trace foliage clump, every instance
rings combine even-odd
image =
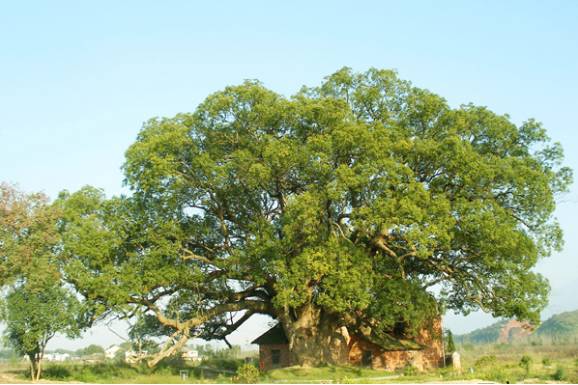
[[[494,365],[497,361],[497,357],[494,355],[487,355],[481,357],[475,361],[474,366],[477,368],[481,368],[490,366]]]
[[[531,367],[531,365],[533,361],[531,357],[527,355],[525,355],[521,357],[519,364],[520,367],[524,369],[526,376],[529,375]]]
[[[250,384],[257,383],[259,379],[260,373],[258,368],[251,364],[244,364],[239,367],[236,374],[233,378],[233,383],[243,383]]]
[[[557,368],[553,375],[552,376],[553,379],[557,381],[561,381],[565,380],[567,376],[566,371],[563,367],[557,367]]]
[[[154,366],[193,337],[223,340],[256,313],[278,319],[289,341],[293,360],[300,364],[345,363],[346,353],[336,354],[345,333],[411,341],[446,309],[466,314],[479,308],[499,317],[516,317],[537,322],[550,290],[546,279],[532,270],[539,260],[562,247],[562,230],[553,216],[556,194],[567,191],[572,172],[564,166],[561,145],[550,140],[540,122],[530,119],[516,126],[509,117],[472,104],[452,108],[445,99],[399,78],[394,71],[373,69],[358,74],[346,67],[327,77],[318,87],[304,88],[291,97],[281,96],[254,80],[210,94],[194,111],[148,121],[127,151],[123,170],[131,195],[106,199],[101,191],[88,186],[75,193],[63,192],[52,207],[58,211],[56,259],[62,262],[59,272],[86,300],[94,317],[113,312],[144,315],[151,322],[147,330],[170,338],[148,365]],[[14,247],[14,231],[0,247]],[[14,260],[0,266],[0,276]]]

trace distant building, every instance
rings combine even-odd
[[[348,362],[353,365],[370,367],[376,369],[394,370],[403,368],[409,364],[419,370],[423,370],[438,367],[443,363],[443,346],[441,328],[441,318],[437,318],[427,327],[422,329],[413,340],[395,338],[388,335],[367,335],[355,334],[348,336]],[[269,370],[275,368],[286,367],[295,364],[291,357],[288,341],[282,326],[278,324],[253,341],[252,343],[259,345],[259,365],[262,370]]]
[[[60,362],[65,361],[70,359],[70,355],[66,353],[49,353],[44,355],[43,359],[47,361],[56,362]]]
[[[181,358],[185,361],[199,361],[199,354],[197,350],[185,350],[181,352]]]
[[[122,348],[117,345],[113,345],[111,346],[105,350],[105,358],[110,359],[114,359],[116,355],[121,349]]]

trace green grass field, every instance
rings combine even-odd
[[[409,371],[390,372],[357,367],[338,367],[330,366],[314,368],[293,367],[274,370],[260,374],[254,380],[258,382],[271,383],[418,383],[445,382],[476,382],[483,381],[503,383],[578,383],[578,348],[575,344],[555,345],[491,345],[457,346],[462,356],[462,372],[457,372],[448,367],[422,373],[413,373]],[[231,383],[235,381],[236,368],[241,365],[242,360],[226,360],[222,359],[203,362],[195,366],[178,362],[168,362],[154,369],[117,363],[86,364],[82,363],[47,363],[43,377],[46,382],[120,383]],[[28,382],[26,365],[22,363],[10,365],[5,364],[0,367],[0,382]],[[525,355],[526,366],[520,364]]]

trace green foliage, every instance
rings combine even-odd
[[[527,355],[523,355],[520,360],[519,365],[521,367],[525,370],[527,376],[529,374],[532,362],[533,361],[531,357]]]
[[[409,364],[405,366],[403,370],[403,375],[406,376],[415,376],[418,372],[417,368],[414,366]]]
[[[566,312],[554,315],[542,323],[535,333],[539,336],[548,338],[569,339],[578,336],[578,310],[574,311]]]
[[[483,356],[478,359],[477,360],[474,364],[475,367],[478,368],[486,367],[494,365],[497,361],[497,359],[495,355],[486,355],[488,356]]]
[[[63,193],[55,206],[63,212],[59,228],[65,242],[62,253],[67,277],[93,303],[96,314],[110,310],[139,311],[157,318],[163,334],[223,339],[253,314],[260,313],[279,318],[289,333],[296,332],[291,323],[314,314],[325,314],[324,322],[342,321],[351,329],[370,327],[375,334],[394,334],[396,324],[405,324],[408,338],[445,308],[465,313],[481,308],[497,316],[537,320],[550,292],[546,280],[532,270],[539,259],[562,247],[561,229],[553,216],[556,194],[567,190],[572,174],[563,164],[561,145],[551,142],[541,124],[531,119],[517,127],[507,116],[471,104],[452,109],[443,98],[398,78],[394,71],[373,69],[359,74],[345,68],[328,77],[318,88],[305,88],[289,99],[273,92],[254,80],[209,95],[194,112],[148,121],[126,153],[124,172],[131,196],[106,200],[100,191],[87,187],[74,194]],[[245,310],[239,321],[225,315]],[[442,288],[435,296],[430,289],[436,284]]]
[[[497,342],[501,331],[508,320],[502,320],[493,324],[483,328],[477,329],[469,333],[463,335],[455,336],[456,340],[460,343],[479,344],[488,344]]]
[[[456,351],[456,349],[454,341],[452,332],[448,329],[446,333],[446,350],[445,348],[446,353],[452,353]]]
[[[47,198],[41,194],[25,194],[8,185],[0,184],[0,290],[4,291],[5,297],[0,303],[0,320],[6,324],[3,335],[6,341],[18,354],[27,356],[30,360],[32,380],[38,380],[41,372],[41,361],[48,341],[57,333],[62,333],[71,338],[78,337],[81,330],[89,324],[86,310],[63,280],[60,255],[63,245],[63,239],[58,230],[58,221],[62,212],[56,207],[48,204]]]
[[[100,346],[95,344],[92,344],[84,348],[79,349],[74,353],[79,356],[87,356],[95,354],[99,354],[103,355],[105,351],[104,352],[104,348]]]
[[[557,368],[553,375],[552,376],[553,379],[557,381],[562,381],[566,380],[567,375],[565,369],[561,367],[557,367]]]
[[[136,321],[131,326],[129,330],[129,335],[132,350],[139,352],[145,351],[149,354],[153,354],[159,352],[160,349],[157,342],[156,342],[150,337],[155,337],[162,336],[163,334],[162,326],[160,326],[158,320],[153,316],[144,314],[140,314],[136,317]]]
[[[542,359],[542,362],[543,366],[548,367],[550,367],[552,363],[551,359],[547,357],[546,357]]]
[[[77,337],[80,330],[76,317],[78,313],[79,304],[74,296],[64,288],[57,286],[38,286],[32,282],[20,285],[9,291],[0,314],[2,319],[6,324],[4,335],[8,343],[19,353],[25,355],[35,355],[43,352],[47,342],[57,333],[62,333],[72,338]]]
[[[249,364],[244,364],[237,369],[237,373],[233,378],[233,383],[243,383],[250,384],[257,383],[259,379],[260,375],[258,368],[253,365]]]
[[[44,372],[45,377],[52,380],[73,380],[87,383],[116,382],[119,380],[129,380],[135,378],[139,373],[140,368],[131,367],[125,364],[119,363],[114,364],[108,363],[101,363],[99,364],[89,365],[75,364],[71,365],[65,364],[54,364],[47,367]]]
[[[560,313],[552,316],[538,326],[531,336],[527,340],[534,346],[540,346],[547,342],[563,342],[574,339],[578,336],[578,310],[574,311]],[[508,321],[502,320],[487,327],[477,329],[467,334],[455,336],[455,340],[459,343],[464,344],[491,344],[497,341],[504,326]]]

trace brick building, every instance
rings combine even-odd
[[[431,324],[424,328],[412,339],[397,338],[387,334],[378,335],[374,333],[367,335],[350,335],[348,343],[348,358],[349,364],[393,371],[410,365],[421,371],[436,368],[443,364],[444,353],[442,336],[441,319],[437,318]],[[261,370],[268,370],[292,365],[287,338],[280,324],[278,324],[252,342],[259,345],[259,361]]]
[[[282,327],[281,324],[278,324],[251,342],[259,345],[259,366],[261,370],[268,370],[276,368],[289,366],[292,364],[289,349],[288,340]]]

